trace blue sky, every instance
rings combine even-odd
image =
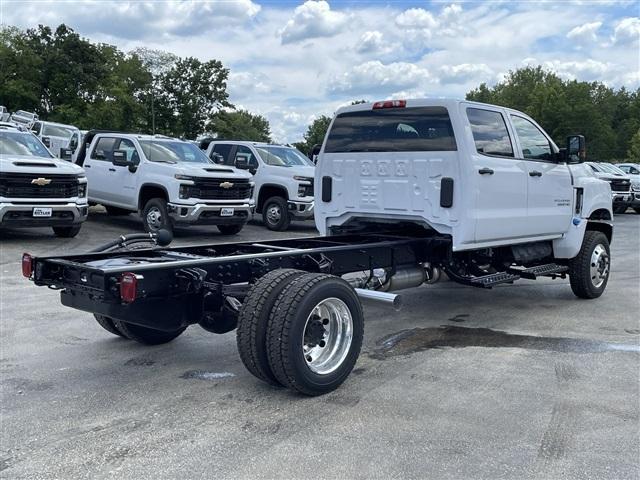
[[[127,51],[140,46],[167,50],[182,56],[195,56],[203,60],[218,58],[231,70],[228,86],[233,103],[269,118],[275,140],[286,142],[299,140],[307,125],[319,115],[332,113],[336,108],[355,99],[377,100],[388,98],[434,96],[460,97],[483,81],[494,85],[509,71],[526,65],[542,65],[565,78],[603,82],[614,87],[640,88],[640,1],[488,2],[427,2],[301,1],[271,2],[258,0],[133,2],[121,1],[24,1],[0,0],[0,22],[25,28],[65,23],[90,40],[114,44]]]

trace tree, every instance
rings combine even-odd
[[[304,140],[301,142],[296,143],[293,145],[307,155],[310,153],[314,145],[322,144],[332,119],[331,117],[323,115],[316,119],[308,126],[307,130],[303,136]]]
[[[626,154],[626,160],[630,162],[640,163],[640,128],[633,136],[631,139],[629,148]]]
[[[219,138],[238,140],[265,142],[271,142],[270,131],[270,126],[268,120],[261,115],[253,114],[245,110],[232,111],[220,110],[211,118],[210,129],[217,134]]]

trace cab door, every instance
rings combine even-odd
[[[87,152],[87,156],[83,165],[87,177],[89,197],[90,200],[98,203],[109,201],[110,191],[111,185],[108,181],[109,170],[114,168],[112,164],[111,156],[115,143],[116,139],[112,137],[105,137],[103,136],[98,138],[92,148]]]
[[[506,112],[499,107],[481,106],[462,104],[462,117],[467,118],[473,138],[475,150],[471,152],[471,159],[469,175],[475,191],[475,203],[469,207],[473,210],[472,216],[475,220],[475,243],[492,243],[497,244],[524,238],[528,235],[527,216],[527,171],[526,162],[515,157],[512,135],[505,117]]]
[[[118,206],[134,208],[137,207],[137,182],[139,177],[138,173],[140,168],[140,154],[137,148],[130,139],[117,139],[115,143],[114,150],[124,151],[128,161],[139,167],[133,172],[128,167],[111,165],[109,169],[108,182],[110,186],[109,200]]]
[[[528,192],[527,211],[527,228],[530,236],[538,236],[559,235],[567,232],[571,223],[573,208],[573,192],[571,175],[568,166],[564,163],[558,163],[553,157],[555,150],[551,141],[537,125],[529,119],[519,114],[511,114],[510,119],[515,133],[517,144],[517,157],[525,161],[527,169],[527,188]]]

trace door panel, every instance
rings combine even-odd
[[[125,207],[137,208],[136,184],[140,167],[135,172],[131,172],[128,167],[110,165],[108,180],[110,192],[109,193],[109,200],[113,203]],[[126,153],[128,161],[137,161],[140,165],[140,156],[132,141],[124,138],[116,142],[115,150],[121,150]]]

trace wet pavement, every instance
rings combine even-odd
[[[352,375],[340,389],[320,398],[307,398],[259,382],[244,369],[237,354],[234,333],[215,335],[193,326],[170,344],[148,348],[113,336],[101,329],[90,315],[60,306],[58,292],[32,286],[20,276],[19,257],[24,250],[39,254],[89,249],[125,232],[142,230],[135,217],[111,218],[96,211],[77,239],[55,239],[46,230],[0,232],[0,478],[150,478],[447,478],[640,479],[640,215],[616,216],[611,280],[604,297],[590,302],[574,298],[566,280],[521,281],[486,291],[445,282],[406,291],[402,312],[365,301],[366,321],[363,351]],[[238,241],[316,234],[309,224],[296,224],[291,232],[275,234],[254,223],[241,232]],[[229,241],[212,227],[178,231],[175,244]]]

